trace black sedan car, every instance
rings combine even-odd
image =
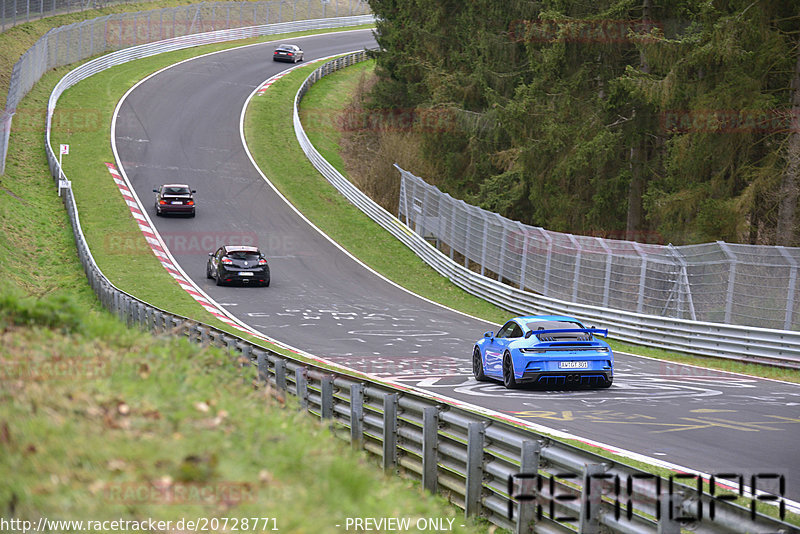
[[[247,246],[222,246],[215,252],[210,252],[206,271],[207,278],[215,280],[217,285],[230,284],[255,285],[270,286],[270,269],[266,259],[257,247]]]
[[[193,195],[196,191],[191,189],[187,184],[165,184],[152,190],[156,193],[155,204],[156,215],[159,216],[166,214],[183,214],[191,217],[195,217],[195,203]]]
[[[273,54],[273,61],[284,61],[296,63],[303,60],[304,55],[303,51],[299,46],[291,44],[281,44],[276,47]]]

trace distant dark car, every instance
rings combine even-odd
[[[187,184],[165,184],[152,191],[156,193],[155,204],[156,215],[160,216],[166,214],[183,214],[191,217],[195,217],[195,203],[193,195],[196,191],[191,189]]]
[[[276,47],[273,54],[273,61],[284,61],[296,63],[303,60],[304,54],[303,50],[299,46],[291,44],[281,44]]]
[[[222,246],[215,252],[210,252],[206,271],[207,278],[215,280],[217,285],[238,283],[244,285],[255,285],[270,286],[270,269],[266,259],[258,248],[249,246]]]

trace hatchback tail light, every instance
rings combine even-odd
[[[168,203],[164,200],[159,200],[159,204],[162,205],[164,205]]]
[[[186,205],[194,205],[194,204],[193,200],[188,200],[186,203]]]
[[[226,257],[222,259],[221,262],[223,264],[229,265],[233,263],[231,259]]]
[[[267,260],[263,258],[260,258],[258,262],[259,265],[265,265],[267,264]]]

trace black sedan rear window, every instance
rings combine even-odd
[[[174,195],[190,195],[190,189],[186,187],[165,187],[163,190],[163,194]]]

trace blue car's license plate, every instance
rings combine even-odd
[[[564,361],[559,363],[559,368],[572,369],[588,369],[588,361]]]

